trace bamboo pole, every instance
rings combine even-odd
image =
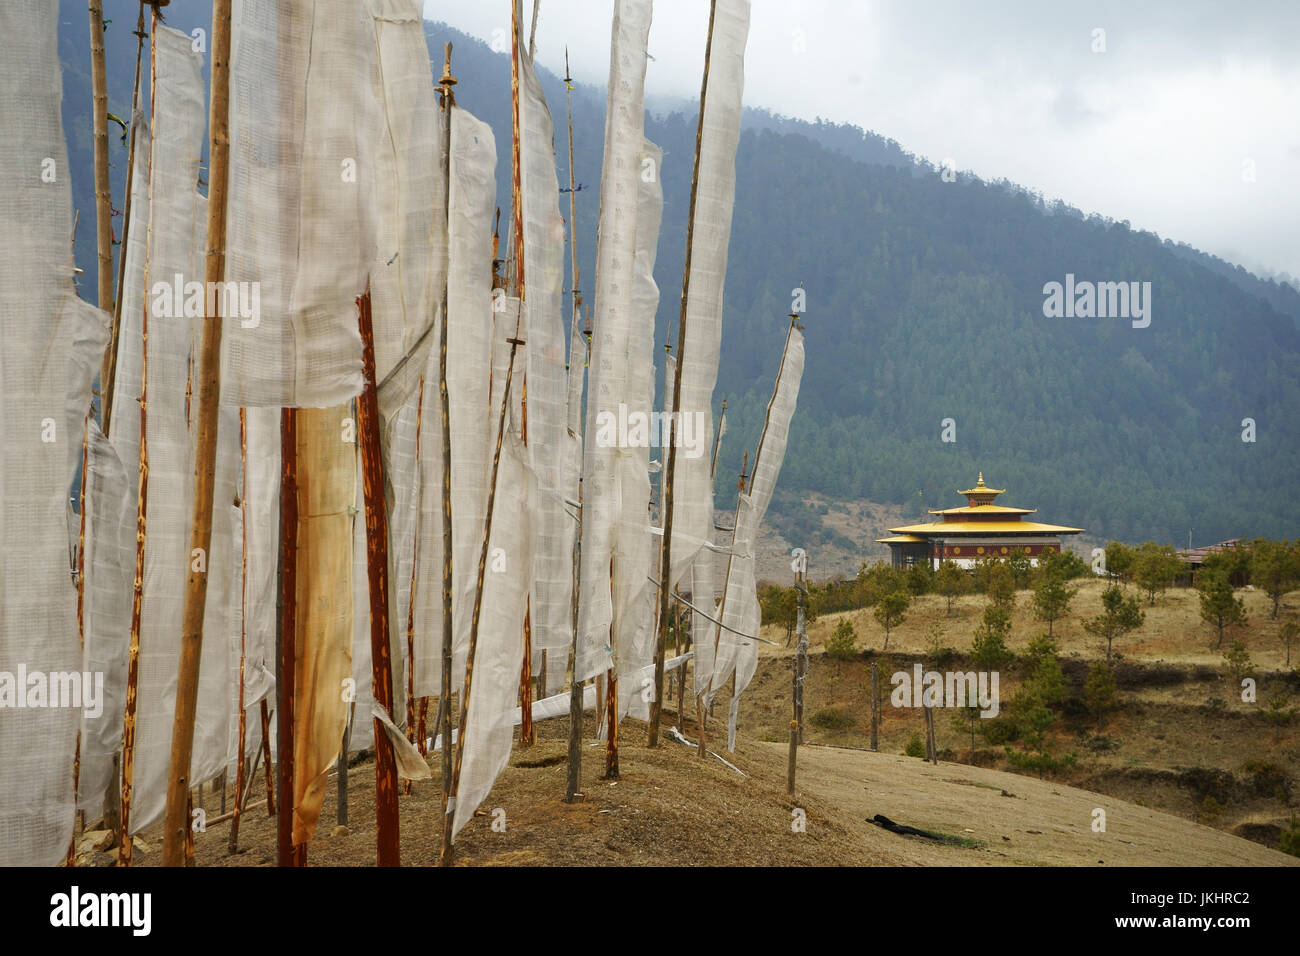
[[[277,857],[279,867],[291,867],[296,865],[292,834],[294,802],[294,700],[296,668],[298,487],[297,478],[297,409],[283,408],[281,414],[281,461],[278,617],[279,649],[277,660],[277,740],[278,758]],[[263,724],[265,732],[268,716],[263,708]]]
[[[357,403],[358,436],[361,455],[366,524],[367,562],[370,587],[370,612],[374,700],[381,709],[392,714],[394,694],[389,639],[388,579],[389,575],[388,532],[380,442],[380,430],[369,284],[358,301],[362,347],[364,388]],[[376,780],[377,866],[400,866],[400,857],[397,781],[395,752],[384,725],[375,717],[374,725]]]
[[[453,767],[451,745],[452,726],[450,700],[453,663],[453,619],[452,615],[453,555],[451,486],[451,447],[447,374],[448,326],[448,280],[450,260],[450,158],[455,78],[451,72],[452,44],[447,42],[444,53],[444,69],[440,82],[443,133],[442,138],[441,167],[444,178],[443,228],[447,237],[441,294],[441,324],[439,334],[439,389],[442,467],[441,500],[443,524],[442,585],[442,663],[438,714],[435,723],[442,735],[442,761],[441,800],[444,824],[451,819],[451,795]],[[444,852],[449,854],[447,832],[443,830]],[[497,242],[494,237],[494,257]]]
[[[137,124],[135,118],[139,110],[143,42],[146,37],[144,15],[144,0],[139,1],[136,31],[137,49],[128,150],[122,236],[120,245],[117,290],[113,309],[110,336],[101,373],[101,424],[104,435],[109,435],[124,292],[125,273],[132,203]],[[106,823],[108,823],[108,807],[106,802]]]
[[[85,485],[88,468],[88,430],[90,418],[88,412],[83,422],[82,461],[79,495],[79,528],[76,558],[77,622],[80,649],[84,658],[85,643],[84,632],[85,561],[86,503]],[[81,750],[82,729],[79,721],[74,754],[73,773],[73,801],[74,831],[70,841],[67,856],[67,866],[76,867],[76,826]]]
[[[235,804],[232,817],[232,824],[228,842],[228,856],[237,853],[242,796],[245,787],[246,719],[245,689],[246,649],[246,616],[245,597],[247,593],[247,520],[241,520],[241,569],[240,646],[237,733],[237,759],[235,785]],[[240,506],[245,519],[247,515],[247,446],[246,413],[244,408],[239,409],[241,479]]]
[[[407,698],[406,719],[408,740],[414,744],[418,743],[419,750],[423,754],[423,735],[417,737],[416,718],[417,705],[414,690],[414,673],[415,669],[414,654],[414,613],[417,591],[417,562],[419,551],[419,534],[414,534],[412,545],[412,559],[406,628],[407,648]],[[421,455],[421,431],[425,381],[422,373],[419,380],[417,396],[415,456],[417,474]],[[406,794],[412,793],[412,780],[405,780],[403,789]],[[422,489],[417,482],[417,494],[422,494]]]
[[[689,635],[683,635],[682,628],[682,615],[679,603],[674,603],[674,614],[675,650],[679,657],[684,651],[689,649],[691,643]],[[685,731],[684,708],[684,691],[687,674],[687,667],[683,664],[677,676],[678,697],[677,702],[677,722],[681,730]],[[680,588],[676,588],[677,601],[681,600]]]
[[[797,597],[796,629],[799,637],[793,671],[791,741],[789,760],[789,792],[793,793],[798,744],[802,743],[803,733],[804,689],[807,666],[807,643],[805,606],[806,584],[806,573],[802,565],[797,568],[795,585]]]
[[[125,696],[121,769],[120,834],[118,866],[132,866],[133,842],[130,833],[130,816],[133,782],[141,620],[147,526],[148,458],[147,422],[148,372],[148,304],[141,307],[141,390],[139,398],[140,415],[135,577],[133,582],[132,613],[128,655],[127,683]],[[152,116],[155,104],[156,76],[156,50],[151,43],[150,68],[150,97],[151,125],[149,148],[149,196],[152,201],[154,139],[152,133]],[[146,254],[144,269],[144,287],[149,288],[149,262]],[[155,7],[150,30],[156,29],[158,15]]]
[[[512,221],[515,294],[522,305],[526,300],[525,247],[521,176],[522,172],[520,102],[520,47],[521,43],[520,0],[513,0],[512,7],[511,96],[512,106]],[[526,607],[523,632],[524,643],[520,682],[521,728],[521,747],[532,746],[536,740],[532,716],[533,700],[531,674],[531,608],[530,600]],[[527,444],[527,373],[525,368],[522,389],[524,398],[523,413],[524,443]]]
[[[104,40],[103,0],[88,0],[92,80],[94,185],[96,198],[98,307],[107,312],[113,308],[112,231],[111,189],[109,175],[106,62]],[[103,384],[103,374],[101,370],[101,388]]]
[[[511,349],[498,422],[486,513],[483,540],[478,561],[475,598],[472,615],[464,685],[460,698],[459,735],[456,744],[450,791],[445,811],[439,866],[450,866],[453,858],[452,837],[455,802],[458,791],[466,738],[466,724],[472,687],[473,668],[477,647],[486,569],[497,489],[501,451],[507,419],[515,360],[518,347],[525,343],[518,338],[522,306],[517,316],[515,337],[508,339]],[[450,733],[443,738],[444,753],[450,747]]]
[[[574,803],[580,786],[581,772],[581,743],[583,727],[583,682],[579,677],[579,617],[581,586],[581,543],[583,512],[583,495],[581,478],[579,477],[572,579],[572,605],[571,612],[573,635],[571,655],[572,673],[570,684],[569,732],[567,758],[566,803]],[[565,79],[569,159],[570,199],[571,305],[571,337],[581,334],[579,328],[582,298],[579,286],[580,278],[577,249],[576,186],[571,98],[572,84],[566,47],[565,54],[566,72]],[[583,376],[588,362],[584,362],[584,369],[570,369],[569,374]],[[581,449],[584,436],[580,415],[578,439]]]
[[[185,596],[164,828],[163,866],[183,865],[184,841],[189,830],[182,799],[189,786],[208,580],[206,559],[199,571],[191,565]],[[205,272],[205,288],[212,288],[223,279],[225,268],[226,197],[229,165],[229,77],[231,37],[231,0],[214,0],[212,26],[209,191]],[[194,469],[194,505],[190,551],[208,555],[211,546],[214,485],[219,417],[222,315],[205,315],[200,348],[197,442]]]
[[[717,0],[711,0],[692,175],[678,332],[678,354],[675,368],[671,415],[668,427],[666,466],[664,474],[662,503],[663,519],[663,536],[660,561],[662,584],[660,591],[659,615],[654,660],[654,698],[651,703],[648,742],[649,747],[657,747],[662,703],[664,654],[670,597],[669,589],[672,570],[671,551],[674,512],[673,505],[676,456],[676,442],[673,436],[674,425],[681,412],[681,386],[683,365],[686,357],[686,335],[694,225],[697,206],[700,162],[711,51]]]

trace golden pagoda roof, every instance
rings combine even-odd
[[[1036,513],[1037,509],[1024,509],[990,504],[970,505],[946,509],[930,509],[929,513],[935,515],[964,514],[987,515],[1004,514],[1027,514]]]
[[[1081,533],[1084,529],[1027,521],[991,521],[933,522],[887,529],[893,534],[935,536],[947,537],[1022,532],[1042,534],[1068,534]]]
[[[896,535],[875,540],[879,543],[922,543],[926,541],[926,538],[913,535]]]
[[[958,494],[964,495],[985,494],[990,494],[997,495],[1005,492],[1005,489],[995,489],[986,487],[983,477],[982,472],[979,472],[978,477],[977,486],[973,488],[965,490],[959,490]]]

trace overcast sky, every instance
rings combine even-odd
[[[1285,271],[1300,280],[1300,2],[1057,2],[956,2],[952,0],[754,0],[746,65],[746,104],[805,119],[823,118],[854,124],[898,140],[903,147],[937,163],[948,159],[986,179],[1006,178],[1079,207],[1181,240],[1255,270]],[[612,0],[543,0],[537,33],[538,61],[561,75],[566,43],[576,80],[604,85],[607,77]],[[647,93],[698,97],[709,3],[705,0],[657,0],[651,33]],[[491,43],[495,29],[508,38],[510,0],[425,0],[425,14]]]

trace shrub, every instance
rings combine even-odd
[[[927,562],[913,565],[906,573],[906,585],[909,592],[915,596],[923,595],[929,591],[932,585],[932,573]]]
[[[1300,822],[1292,816],[1289,829],[1282,831],[1278,848],[1282,852],[1295,856],[1300,857]]]
[[[1238,685],[1254,666],[1244,642],[1240,640],[1234,640],[1230,649],[1223,654],[1222,672],[1233,684]]]
[[[1295,708],[1286,706],[1290,700],[1289,694],[1285,692],[1280,692],[1271,696],[1268,704],[1262,715],[1271,723],[1278,726],[1284,726],[1289,724],[1295,715]]]
[[[1221,818],[1227,804],[1220,803],[1211,795],[1206,795],[1198,810],[1198,821],[1210,826],[1215,826]]]
[[[1089,714],[1096,718],[1098,730],[1100,733],[1105,715],[1116,708],[1118,704],[1115,681],[1111,670],[1103,661],[1096,661],[1090,669],[1084,685],[1083,700]]]
[[[919,732],[914,732],[909,739],[903,754],[910,757],[926,758],[926,749],[924,741]]]
[[[1019,736],[1019,728],[1014,718],[1006,714],[991,718],[981,718],[980,727],[981,733],[988,744],[995,746],[1002,745],[1017,740]]]
[[[836,660],[849,660],[856,656],[855,644],[857,635],[852,623],[847,619],[840,619],[831,637],[826,641],[825,646],[827,655]]]
[[[945,630],[941,622],[933,621],[925,632],[924,645],[927,656],[938,666],[945,664],[951,657],[955,656],[956,650],[944,643]]]
[[[1010,611],[1002,605],[992,604],[985,609],[984,622],[976,631],[972,646],[972,661],[978,669],[995,670],[1011,660],[1013,656],[1005,644],[1010,631]]]
[[[1253,785],[1255,793],[1260,796],[1279,796],[1284,800],[1290,799],[1291,783],[1286,768],[1273,762],[1260,760],[1251,760],[1244,763],[1243,770],[1253,777]]]

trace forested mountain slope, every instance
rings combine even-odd
[[[742,451],[756,445],[796,285],[806,289],[807,367],[773,520],[797,520],[799,496],[808,493],[946,508],[981,469],[991,485],[1008,488],[1007,503],[1039,508],[1041,518],[1120,538],[1210,541],[1237,535],[1300,535],[1300,293],[1192,249],[1043,199],[1010,183],[988,184],[965,174],[950,183],[896,142],[850,127],[800,121],[749,110],[741,142],[717,402],[729,398],[729,425],[718,476],[718,505],[729,508]],[[695,121],[689,103],[676,113],[658,105],[647,121],[647,136],[662,147],[665,202],[657,268],[661,293],[657,341],[677,324]],[[79,221],[77,252],[83,296],[93,297],[94,238],[85,4],[63,0],[60,48],[65,67],[65,117]],[[432,22],[426,28],[437,72],[445,40],[453,40],[458,102],[492,124],[502,147],[509,132],[509,59],[479,41]],[[573,92],[582,287],[591,290],[604,118],[602,89],[578,85]],[[1150,283],[1150,326],[1137,329],[1125,318],[1045,318],[1044,284],[1077,281]],[[110,111],[127,118],[134,62],[134,2],[107,0]],[[543,84],[556,120],[560,181],[568,181],[564,83],[542,70]],[[207,25],[208,3],[169,6],[169,23],[184,30]],[[113,133],[114,204],[120,207],[126,151]],[[508,149],[499,148],[498,192],[508,204]],[[941,441],[944,419],[953,419],[956,441]],[[1241,441],[1246,418],[1254,420],[1256,442]]]

